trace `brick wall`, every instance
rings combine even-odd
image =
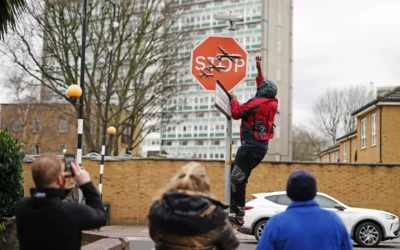
[[[388,106],[383,106],[382,111],[382,115],[383,139],[382,152],[383,162],[393,163],[400,162],[400,106],[392,106],[386,105]],[[379,147],[379,145],[376,146]]]
[[[285,190],[287,178],[294,169],[304,168],[312,172],[317,179],[319,191],[324,192],[351,206],[380,209],[400,215],[399,201],[400,197],[400,186],[398,182],[400,174],[400,166],[380,165],[356,165],[328,163],[274,163],[261,163],[253,172],[250,178],[247,190],[247,199],[251,198],[251,193],[265,192],[269,190]],[[103,202],[110,203],[111,223],[125,225],[141,223],[145,223],[152,196],[156,190],[166,184],[176,171],[189,161],[181,160],[147,159],[106,162],[103,179]],[[216,196],[223,200],[224,186],[224,161],[200,161],[206,168],[212,183],[212,189]],[[95,184],[98,185],[100,161],[84,160],[83,165],[90,173]],[[29,188],[33,185],[30,172],[30,164],[24,164],[25,195],[29,195]]]

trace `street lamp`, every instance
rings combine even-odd
[[[80,102],[84,101],[82,99],[82,89],[79,85],[75,84],[73,84],[69,86],[67,90],[67,94],[73,104],[75,104],[78,98],[79,100],[80,98],[79,104],[81,108],[84,105]],[[77,155],[77,159],[79,156],[79,149],[81,149],[81,147],[79,146],[83,145],[79,143],[79,139],[82,139],[82,130],[80,127],[81,123],[80,122],[81,115],[80,113],[78,120],[78,142]],[[80,154],[80,160],[79,158],[77,163],[81,164],[81,156]]]
[[[117,132],[116,131],[115,127],[111,127],[107,130],[108,111],[110,90],[110,85],[112,68],[113,50],[115,33],[115,29],[119,26],[119,22],[115,22],[116,12],[116,3],[113,2],[109,0],[105,0],[108,2],[112,4],[113,5],[112,24],[112,33],[110,46],[108,51],[109,55],[108,76],[106,90],[106,99],[105,112],[103,124],[103,133],[102,144],[101,155],[100,172],[99,187],[99,191],[102,198],[102,178],[104,170],[104,161],[106,150],[106,131],[110,134],[114,134]]]
[[[79,100],[79,106],[78,127],[78,131],[77,150],[77,154],[76,156],[78,164],[81,166],[82,160],[82,152],[83,130],[83,118],[84,106],[85,78],[85,59],[86,45],[87,23],[87,18],[88,0],[84,0],[83,8],[82,31],[81,53],[80,74],[80,82],[81,94]]]

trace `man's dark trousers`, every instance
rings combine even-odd
[[[248,146],[240,146],[238,150],[234,161],[231,170],[231,201],[230,212],[234,213],[238,216],[245,216],[245,204],[246,186],[250,175],[252,171],[263,159],[267,152],[266,150],[260,148]]]

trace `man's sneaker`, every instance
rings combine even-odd
[[[243,216],[238,216],[234,213],[230,213],[228,216],[229,221],[233,224],[238,226],[242,226],[244,223],[244,221]]]

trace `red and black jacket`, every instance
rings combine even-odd
[[[259,96],[249,100],[245,103],[241,105],[237,100],[231,101],[231,106],[232,118],[236,120],[242,119],[240,133],[240,138],[250,144],[255,141],[267,141],[274,137],[274,121],[278,106],[278,98],[267,98]],[[264,81],[263,77],[256,78],[257,82],[257,87]]]

